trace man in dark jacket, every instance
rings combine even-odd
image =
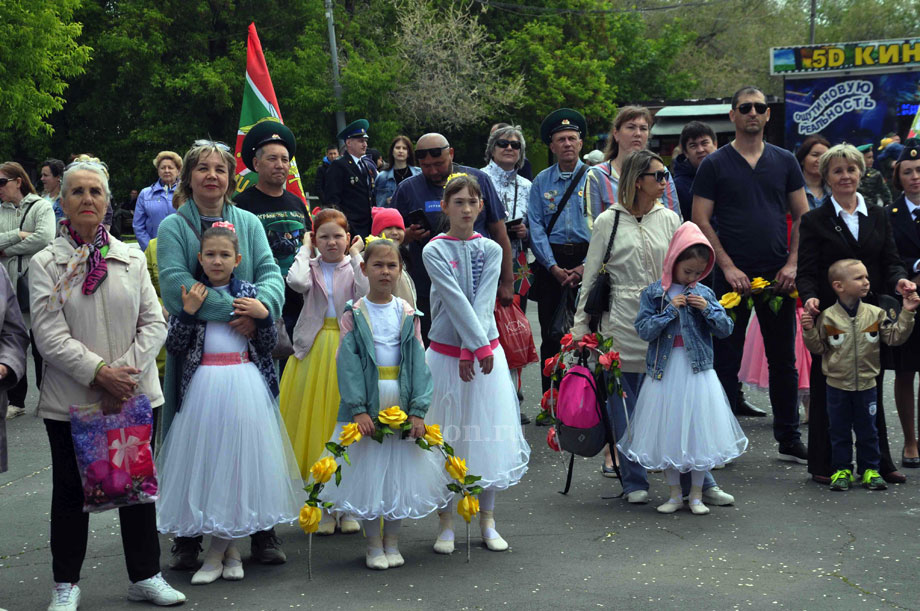
[[[315,194],[319,199],[321,204],[325,204],[325,193],[326,175],[332,162],[339,158],[339,150],[336,144],[332,144],[327,147],[325,156],[317,169],[314,188]]]
[[[684,126],[681,133],[679,145],[682,153],[676,157],[672,164],[671,172],[677,191],[682,217],[686,219],[692,219],[692,185],[698,168],[704,158],[717,149],[715,132],[708,124],[698,121],[693,121]]]
[[[378,171],[374,163],[365,157],[367,149],[369,122],[363,118],[346,126],[337,136],[345,141],[346,153],[331,164],[327,173],[324,194],[326,206],[336,207],[345,214],[352,235],[368,236],[372,226],[371,209],[375,205],[374,186]]]

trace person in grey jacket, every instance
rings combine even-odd
[[[0,232],[0,264],[6,269],[15,295],[18,290],[18,280],[21,275],[26,283],[29,263],[31,256],[46,247],[54,239],[55,215],[51,202],[39,196],[22,166],[15,162],[6,162],[0,165]],[[25,413],[25,403],[28,387],[26,373],[24,369],[16,384],[9,391],[9,408],[6,417],[11,419]],[[41,387],[42,361],[32,339],[33,357],[35,362],[36,386]],[[21,298],[21,303],[28,303],[29,296],[25,294]]]
[[[17,383],[18,379],[25,376],[26,368],[25,352],[28,342],[28,337],[11,284],[5,270],[0,267],[0,473],[6,472],[8,467],[6,426],[7,390]]]

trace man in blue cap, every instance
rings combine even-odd
[[[555,336],[551,333],[553,319],[561,301],[565,288],[575,289],[580,284],[590,237],[584,199],[584,187],[588,166],[581,161],[580,154],[587,128],[585,118],[575,110],[562,108],[548,115],[541,124],[541,138],[548,145],[557,162],[541,172],[534,178],[529,197],[527,213],[532,248],[538,264],[534,266],[535,280],[531,293],[538,302],[538,316],[541,328],[540,363],[558,352],[561,335]],[[549,389],[550,381],[547,376],[543,376],[543,392]]]
[[[338,134],[339,139],[345,140],[346,153],[330,164],[326,177],[325,190],[325,205],[335,207],[344,213],[348,221],[351,234],[365,237],[370,234],[372,226],[371,209],[375,205],[374,186],[378,168],[369,160],[364,158],[367,148],[369,122],[363,118],[351,123]]]

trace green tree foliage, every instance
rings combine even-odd
[[[80,0],[4,0],[0,5],[0,111],[0,129],[18,134],[48,134],[51,130],[47,117],[64,106],[64,95],[69,80],[81,74],[90,57],[90,48],[77,42],[82,27],[72,19],[74,11],[80,4]]]

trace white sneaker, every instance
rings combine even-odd
[[[717,486],[713,486],[704,490],[703,489],[702,500],[707,504],[718,506],[724,506],[731,505],[735,502],[735,498],[722,490]]]
[[[131,584],[128,589],[127,599],[131,601],[148,601],[159,606],[170,606],[179,604],[186,601],[186,596],[182,593],[176,590],[166,582],[160,572],[153,577]]]
[[[646,504],[648,501],[648,492],[645,490],[636,490],[626,495],[626,499],[628,503],[635,504]]]
[[[27,413],[24,407],[9,405],[7,408],[6,420],[10,420]]]
[[[79,606],[81,594],[80,589],[77,584],[67,583],[59,583],[55,582],[52,593],[52,600],[48,607],[48,611],[76,611]]]

